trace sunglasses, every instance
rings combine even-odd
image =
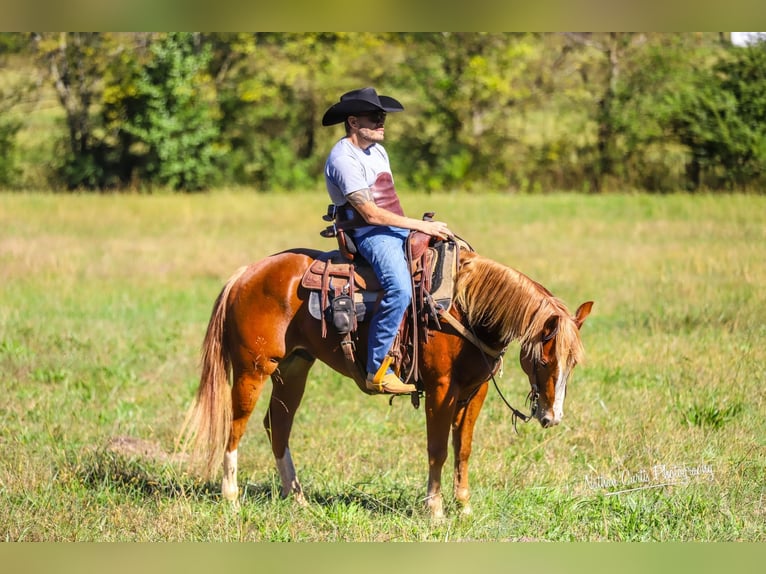
[[[376,123],[374,124],[384,123],[387,115],[387,113],[383,111],[378,111],[376,112],[369,112],[358,114],[358,116],[363,117],[369,118],[371,122]]]

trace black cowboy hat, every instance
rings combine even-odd
[[[322,120],[322,126],[329,126],[343,122],[348,116],[366,112],[376,111],[395,112],[403,111],[403,107],[401,103],[392,97],[382,95],[378,95],[374,88],[370,87],[360,89],[351,91],[342,95],[339,102],[331,106],[325,113]]]

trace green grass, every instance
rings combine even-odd
[[[293,455],[311,506],[302,508],[278,497],[278,478],[261,423],[268,396],[260,401],[240,450],[240,483],[245,494],[238,513],[219,499],[217,483],[201,483],[171,458],[174,440],[197,383],[198,352],[214,300],[226,278],[239,266],[285,248],[302,246],[332,249],[332,241],[318,237],[327,200],[322,192],[266,195],[227,192],[189,196],[120,196],[0,194],[0,533],[9,541],[502,541],[510,540],[717,541],[764,541],[766,330],[766,198],[761,196],[592,196],[405,195],[405,210],[414,215],[433,209],[481,253],[530,274],[567,302],[571,310],[587,299],[596,304],[582,332],[588,358],[570,382],[564,423],[547,431],[532,422],[513,431],[510,414],[492,389],[477,426],[471,470],[474,516],[461,520],[451,499],[451,460],[444,472],[448,520],[433,525],[422,509],[427,473],[424,415],[405,402],[363,396],[353,384],[320,365],[313,369],[292,439]],[[528,388],[511,347],[499,385],[512,403],[522,404]]]

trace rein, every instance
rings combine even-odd
[[[453,316],[447,312],[441,312],[440,317],[446,321],[460,334],[476,346],[484,353],[486,362],[486,356],[489,356],[496,360],[501,359],[505,352],[505,348],[498,350],[490,347],[480,340],[473,331],[468,329],[459,321]]]
[[[539,396],[537,385],[533,385],[528,394],[525,403],[530,405],[530,415],[526,415],[511,405],[500,390],[495,377],[495,372],[497,371],[498,363],[502,364],[502,360],[506,347],[499,350],[490,347],[480,340],[471,326],[470,330],[448,312],[441,312],[440,316],[455,329],[458,333],[477,347],[482,352],[482,356],[487,367],[490,373],[490,377],[497,392],[505,404],[512,411],[512,422],[514,430],[518,435],[517,420],[520,419],[525,423],[532,419],[537,407],[537,403]],[[487,356],[494,358],[496,362],[495,367],[490,366]]]

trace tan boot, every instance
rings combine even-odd
[[[382,377],[372,376],[368,376],[366,380],[366,386],[368,390],[380,393],[397,394],[409,394],[417,391],[415,385],[403,383],[394,373],[386,373]]]

